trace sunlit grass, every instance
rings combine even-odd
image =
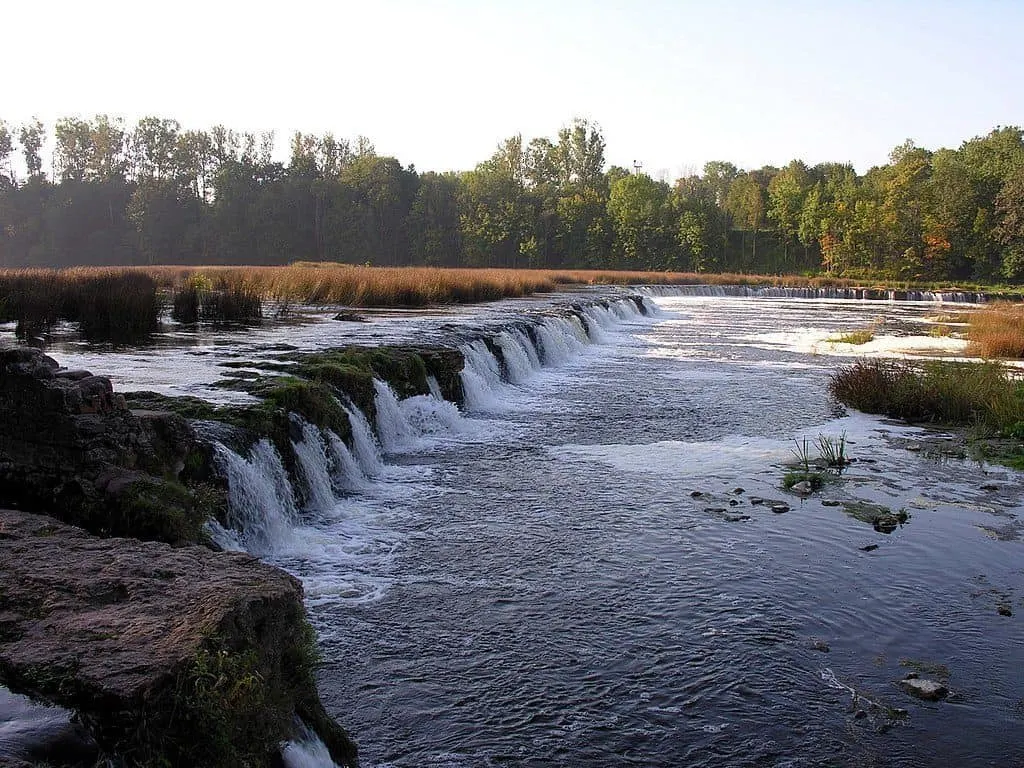
[[[999,302],[970,316],[968,333],[969,345],[967,350],[968,354],[985,358],[994,358],[1015,359],[1024,358],[1024,304],[1004,302]]]
[[[829,390],[836,399],[861,411],[885,415],[910,421],[972,426],[990,432],[1016,436],[1024,420],[1024,384],[998,363],[961,363],[946,361],[930,361],[918,366],[898,361],[862,360],[838,370],[830,379]]]
[[[869,328],[852,331],[836,337],[829,338],[828,341],[834,343],[842,343],[854,345],[860,345],[865,344],[873,340],[875,336],[874,328]]]

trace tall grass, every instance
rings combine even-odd
[[[1024,420],[1024,383],[1014,378],[998,363],[959,363],[947,361],[930,361],[918,366],[896,361],[862,360],[838,370],[830,379],[829,390],[836,399],[861,411],[885,415],[910,421],[975,426],[991,432],[1017,435]]]
[[[83,323],[83,333],[95,335],[97,339],[116,334],[121,327],[130,335],[147,333],[154,329],[159,312],[159,296],[171,296],[173,317],[183,322],[257,322],[262,314],[262,303],[268,301],[284,306],[295,304],[344,305],[356,307],[423,307],[432,305],[472,303],[553,291],[567,285],[621,285],[636,284],[691,285],[697,284],[810,287],[855,287],[854,281],[820,277],[767,275],[581,270],[456,269],[423,267],[370,267],[328,263],[301,262],[286,266],[123,267],[114,269],[78,268],[63,270],[0,270],[0,318],[16,319],[26,328],[45,327],[63,318]],[[88,286],[103,286],[91,294]]]
[[[82,336],[88,340],[99,342],[128,343],[142,340],[157,330],[162,306],[156,279],[146,273],[121,269],[99,269],[78,268],[62,271],[34,269],[0,271],[0,319],[18,321],[17,333],[22,338],[42,334],[60,319],[78,323]]]
[[[998,302],[983,310],[972,314],[969,319],[968,341],[968,353],[982,358],[1024,358],[1024,304],[1004,302]]]

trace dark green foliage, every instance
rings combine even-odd
[[[216,495],[194,490],[176,482],[154,479],[140,479],[118,494],[102,512],[105,531],[108,535],[129,536],[146,540],[162,541],[173,544],[186,544],[206,541],[202,526],[206,520],[216,515]],[[85,526],[92,529],[96,526]]]
[[[34,122],[14,132],[31,173],[21,184],[0,175],[0,255],[4,264],[24,266],[195,264],[278,264],[301,259],[378,265],[478,266],[713,271],[743,273],[825,273],[869,280],[1024,280],[1024,137],[1019,127],[1003,127],[966,141],[957,149],[926,150],[908,142],[892,150],[889,162],[859,175],[849,164],[792,162],[783,168],[741,169],[726,161],[712,161],[697,173],[669,183],[619,167],[605,168],[605,139],[596,123],[580,119],[550,138],[509,138],[473,169],[459,173],[420,173],[392,157],[379,156],[369,143],[296,133],[288,166],[273,160],[273,138],[217,129],[185,132],[176,121],[145,117],[132,129],[100,117],[60,120],[55,133],[55,179],[43,173],[40,151],[47,137],[44,126]],[[212,322],[252,322],[259,316],[251,296],[221,295],[208,311]],[[200,296],[182,296],[175,316],[194,323],[202,311]],[[422,305],[424,293],[405,289],[392,297],[393,304]],[[463,300],[484,300],[489,291],[478,288]],[[25,318],[26,334],[46,321]]]
[[[182,324],[195,324],[201,322],[217,325],[230,324],[259,324],[262,319],[262,300],[258,293],[240,288],[217,290],[205,289],[190,283],[178,289],[173,293],[171,317]]]
[[[215,324],[258,324],[262,318],[262,302],[258,293],[244,289],[228,289],[208,291],[201,294],[200,301],[200,320]]]
[[[326,429],[330,429],[345,439],[352,433],[347,414],[341,406],[333,389],[322,382],[310,381],[292,377],[276,377],[269,379],[265,379],[252,391],[285,413],[297,413],[311,423]]]
[[[187,285],[173,292],[171,318],[182,324],[194,324],[199,322],[200,316],[200,291],[195,285]]]
[[[314,672],[320,661],[314,632],[303,616],[288,616],[296,628],[283,634],[286,642],[274,647],[260,646],[253,637],[213,638],[178,672],[173,689],[149,705],[147,717],[125,725],[121,731],[109,728],[104,736],[131,764],[150,766],[208,766],[212,768],[234,768],[238,766],[264,766],[270,764],[281,743],[293,735],[296,707],[303,709],[315,692]]]

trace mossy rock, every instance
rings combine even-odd
[[[206,520],[217,515],[224,497],[211,486],[194,489],[177,482],[144,476],[125,485],[112,483],[115,488],[107,492],[105,508],[86,516],[103,515],[101,520],[87,520],[94,524],[84,526],[92,531],[99,525],[108,535],[127,536],[148,540],[161,541],[176,545],[207,542],[203,527]]]
[[[881,505],[857,501],[859,502],[844,502],[842,506],[845,513],[857,520],[870,524],[878,532],[889,534],[909,521],[910,516],[904,508],[894,512],[889,508]]]

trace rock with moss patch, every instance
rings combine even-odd
[[[296,718],[314,729],[330,749],[333,760],[346,766],[356,764],[356,747],[323,709],[314,685],[315,642],[304,613],[301,584],[291,576],[242,553],[217,553],[202,547],[178,547],[129,539],[101,539],[47,517],[0,509],[0,684],[35,699],[76,710],[106,755],[124,765],[213,766],[272,766],[281,742],[296,735]]]
[[[125,398],[114,392],[109,379],[79,371],[61,371],[55,360],[32,348],[0,347],[0,503],[49,513],[101,535],[130,535],[178,543],[199,542],[207,511],[202,500],[193,496],[186,470],[203,475],[200,466],[208,462],[208,452],[182,417],[174,413],[128,409]],[[138,519],[124,506],[124,488],[144,479],[150,503]],[[132,520],[145,518],[146,526],[134,528]],[[158,500],[168,499],[168,507],[161,509]]]

